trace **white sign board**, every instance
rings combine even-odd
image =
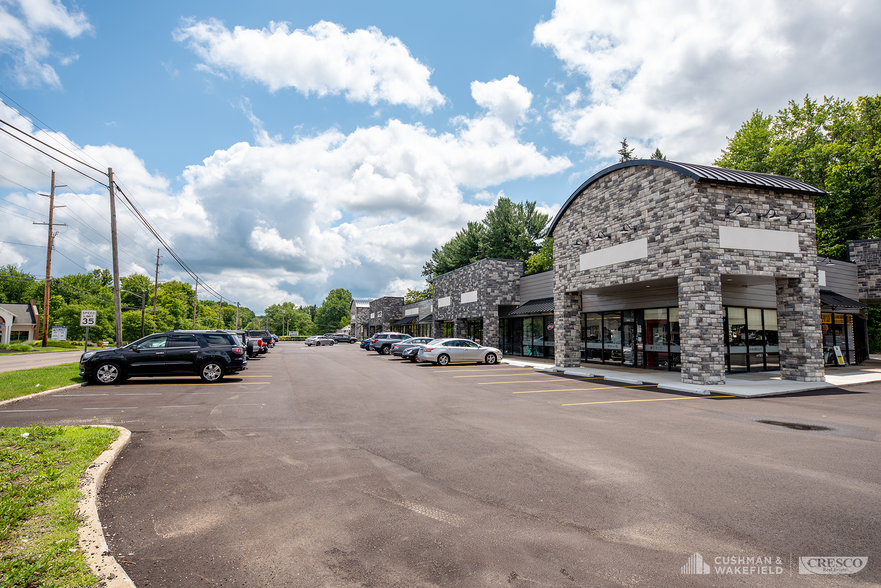
[[[288,337],[289,336],[293,337],[294,336],[298,336],[299,334],[299,332],[297,331],[289,331]]]
[[[80,326],[95,326],[97,317],[97,310],[81,310],[80,322]]]
[[[51,338],[52,340],[63,341],[67,340],[67,326],[52,326]]]

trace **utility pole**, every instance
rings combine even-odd
[[[218,329],[222,328],[222,309],[223,301],[221,296],[220,298],[219,310],[218,315]]]
[[[156,324],[157,295],[158,289],[158,278],[160,253],[160,249],[157,248],[156,265],[154,284],[154,291],[153,314],[153,320],[154,320],[152,332],[156,333],[155,332]]]
[[[198,292],[198,278],[196,281],[194,292],[194,298],[193,321],[193,325],[192,327],[195,331],[196,321],[196,312],[198,300],[197,298]]]
[[[50,198],[49,209],[49,223],[38,223],[34,222],[35,225],[48,225],[48,246],[47,251],[46,274],[44,286],[44,298],[42,328],[42,347],[48,347],[48,341],[49,308],[50,294],[51,266],[51,255],[53,247],[54,237],[53,229],[54,227],[54,206],[55,188],[55,174],[54,169],[51,173],[51,186],[49,195],[41,194]],[[67,226],[63,224],[59,226]]]
[[[287,332],[286,328],[285,315],[285,309],[282,303],[283,324],[282,332],[282,336],[286,336]]]
[[[114,296],[116,347],[122,347],[123,341],[122,336],[121,295],[120,288],[117,231],[116,209],[115,198],[115,187],[112,168],[108,168],[108,172],[111,218],[111,235],[113,274],[113,284]]]
[[[236,330],[239,330],[239,319],[240,303],[237,302],[236,315],[236,327],[235,325]]]

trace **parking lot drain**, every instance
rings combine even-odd
[[[786,422],[770,420],[758,420],[757,422],[765,424],[789,428],[794,430],[809,431],[827,431],[832,429],[825,426]]]

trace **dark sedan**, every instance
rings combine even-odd
[[[402,356],[403,352],[415,346],[427,343],[433,340],[433,337],[415,337],[393,344],[392,349],[392,354],[398,356]]]
[[[83,354],[80,361],[80,376],[97,384],[115,384],[133,376],[151,376],[198,375],[203,381],[208,383],[220,381],[224,376],[247,368],[247,356],[240,340],[235,334],[223,331],[171,331],[150,335],[123,347],[90,351]]]

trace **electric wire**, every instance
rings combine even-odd
[[[108,186],[100,181],[93,178],[84,172],[79,170],[67,163],[49,154],[35,146],[14,135],[5,129],[0,128],[0,131],[29,146],[39,152],[76,172],[97,184],[106,187]],[[6,122],[0,119],[0,123],[7,124]]]
[[[2,119],[0,119],[0,123],[4,124],[14,129],[20,133],[29,137],[48,148],[53,150],[64,156],[69,158],[84,166],[89,168],[99,173],[103,174],[103,171],[78,159],[70,154],[39,139],[30,133],[22,130]],[[14,136],[9,133],[11,137]]]

